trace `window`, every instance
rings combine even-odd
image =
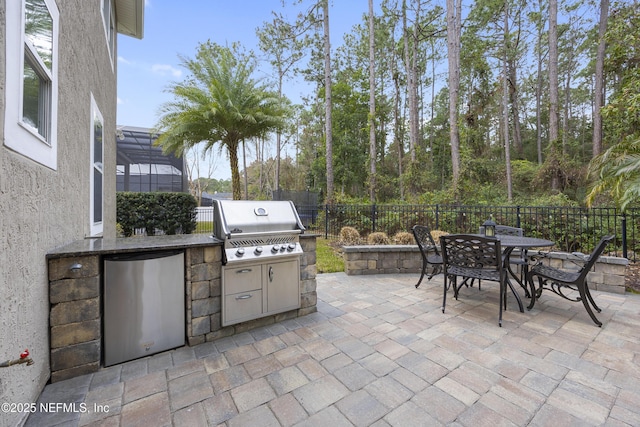
[[[113,6],[113,0],[102,0],[102,13],[103,21],[107,43],[110,52],[112,67],[113,65],[116,33]]]
[[[103,185],[104,181],[103,176],[103,160],[104,154],[103,150],[104,142],[104,121],[92,94],[91,99],[91,118],[90,141],[90,219],[91,236],[95,236],[103,233]]]
[[[5,146],[53,169],[57,169],[57,58],[59,13],[54,0],[25,0],[6,2],[7,28],[6,58],[23,58],[18,61],[7,60],[7,77],[6,94],[7,104],[5,120]]]

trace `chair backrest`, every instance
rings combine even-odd
[[[601,255],[608,244],[614,239],[614,235],[608,235],[603,237],[602,237],[600,241],[589,256],[587,261],[580,270],[580,276],[581,278],[587,275],[588,273],[593,267]]]
[[[495,231],[496,235],[504,235],[519,236],[523,236],[523,229],[518,227],[514,227],[502,225],[495,225]],[[484,226],[479,226],[479,234],[484,234]]]
[[[493,237],[485,237],[476,235],[462,234],[452,234],[440,237],[443,261],[446,269],[451,266],[455,267],[479,269],[489,269],[498,271],[502,271],[502,253],[500,241]]]
[[[414,225],[412,228],[412,232],[419,248],[423,255],[426,256],[427,252],[431,251],[435,251],[436,254],[440,254],[439,246],[435,242],[431,234],[429,227],[421,225]]]

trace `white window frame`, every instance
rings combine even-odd
[[[113,0],[101,0],[101,13],[103,21],[103,25],[105,32],[107,46],[110,56],[112,71],[114,66],[115,47],[116,39],[116,33],[115,14]],[[105,10],[108,13],[105,16]]]
[[[36,129],[23,121],[23,94],[24,84],[23,80],[26,37],[25,32],[25,0],[12,1],[6,2],[6,75],[5,90],[6,94],[4,140],[4,145],[8,148],[52,169],[57,171],[58,72],[59,11],[54,0],[43,0],[48,9],[53,25],[53,44],[50,89],[50,106],[48,110],[49,130],[46,140]]]
[[[104,118],[98,107],[93,94],[91,94],[90,123],[90,157],[89,161],[90,165],[89,175],[90,179],[90,198],[89,202],[90,210],[90,232],[91,236],[98,236],[103,233],[104,213],[104,156],[105,134]],[[101,180],[100,186],[101,190],[101,204],[100,221],[95,220],[96,215],[95,208],[95,172],[100,172]],[[102,140],[100,158],[100,162],[95,162],[95,129],[96,119],[100,121],[102,125]]]

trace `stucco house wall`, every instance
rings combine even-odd
[[[49,379],[49,294],[45,254],[52,249],[90,235],[90,185],[91,165],[90,146],[92,128],[91,105],[92,96],[104,119],[104,193],[103,236],[115,238],[115,175],[116,81],[117,53],[111,60],[104,29],[100,0],[55,0],[59,12],[57,132],[57,169],[49,168],[7,147],[5,131],[6,112],[20,108],[7,95],[7,66],[21,58],[7,58],[7,43],[23,43],[7,35],[8,27],[7,4],[22,0],[0,0],[0,362],[18,357],[23,349],[28,348],[35,363],[31,366],[17,365],[0,369],[0,402],[17,403],[35,402]],[[0,426],[20,425],[28,414],[1,413]],[[113,4],[134,3],[142,0],[116,0]]]

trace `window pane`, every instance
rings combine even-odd
[[[104,134],[102,118],[96,108],[93,115],[93,200],[93,213],[94,211],[93,223],[97,223],[102,222],[103,208],[103,136]]]
[[[100,117],[96,115],[94,118],[94,165],[98,166],[102,171],[102,166],[103,158],[102,160],[103,152],[103,126]]]
[[[93,210],[94,215],[93,222],[95,223],[102,222],[102,211],[103,187],[102,189],[103,177],[102,172],[95,168],[93,169],[94,177],[94,184],[93,205],[94,203]]]
[[[53,20],[45,3],[44,0],[26,0],[25,15],[25,35],[42,61],[51,73],[52,67],[53,41]]]
[[[48,137],[48,123],[47,116],[49,109],[49,82],[39,76],[25,54],[24,66],[23,85],[23,102],[22,121],[36,129],[46,140]]]

